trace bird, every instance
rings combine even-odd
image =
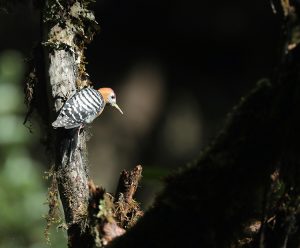
[[[91,123],[93,120],[101,114],[107,104],[109,104],[117,109],[122,115],[123,112],[116,102],[116,95],[111,88],[99,88],[98,90],[88,87],[89,88],[84,88],[70,97],[65,103],[61,109],[57,118],[52,124],[53,128],[61,128],[70,129],[77,128],[81,129],[87,124]]]

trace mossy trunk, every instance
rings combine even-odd
[[[93,37],[92,28],[96,23],[92,12],[87,9],[88,1],[81,0],[75,1],[68,0],[62,1],[49,0],[44,3],[42,26],[44,34],[44,40],[43,42],[46,67],[48,100],[49,104],[49,114],[51,117],[47,126],[51,125],[66,100],[78,90],[89,85],[85,71],[84,60],[84,50],[86,43],[90,41]],[[88,168],[86,158],[87,151],[85,131],[59,129],[53,130],[50,126],[49,137],[48,141],[54,157],[54,173],[63,207],[66,222],[68,230],[68,243],[69,247],[90,247],[94,240],[89,236],[88,219],[88,206],[89,200],[88,177]]]

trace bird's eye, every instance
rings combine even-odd
[[[111,98],[114,99],[116,98],[115,95],[112,95]]]

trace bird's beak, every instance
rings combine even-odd
[[[116,103],[113,103],[112,106],[119,110],[120,113],[123,114],[123,112],[120,108]]]

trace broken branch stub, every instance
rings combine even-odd
[[[128,228],[132,226],[136,223],[137,219],[143,215],[143,213],[140,209],[139,205],[133,198],[138,186],[138,184],[142,176],[142,165],[138,165],[131,171],[123,170],[120,176],[119,182],[117,188],[114,201],[116,206],[116,210],[115,215],[117,220],[121,227]]]
[[[123,235],[127,229],[134,225],[138,219],[143,213],[140,209],[139,205],[133,198],[134,194],[137,190],[138,184],[141,178],[142,167],[138,165],[131,171],[123,171],[120,176],[119,183],[115,197],[107,192],[102,188],[95,185],[91,179],[89,182],[89,190],[90,194],[89,207],[89,218],[90,222],[89,225],[97,247],[102,247],[106,245],[117,237]]]

